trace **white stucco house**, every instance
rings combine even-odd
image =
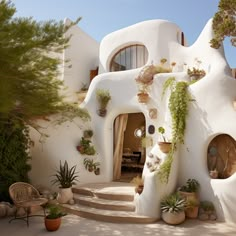
[[[72,99],[76,100],[76,94],[85,84],[90,85],[85,99],[80,106],[87,109],[91,117],[91,121],[83,123],[76,119],[72,124],[68,122],[56,127],[47,123],[42,122],[50,136],[43,144],[36,141],[40,138],[37,133],[31,133],[36,143],[32,150],[32,165],[31,178],[33,183],[51,187],[49,180],[60,160],[67,160],[70,165],[77,165],[81,183],[108,182],[119,179],[122,172],[121,159],[118,168],[118,178],[113,172],[117,167],[114,160],[116,129],[114,123],[117,117],[122,114],[129,114],[130,122],[125,127],[126,136],[122,148],[122,153],[130,152],[140,154],[141,173],[145,180],[143,193],[135,198],[138,213],[154,217],[160,217],[160,199],[167,193],[173,192],[176,187],[185,183],[187,179],[192,178],[197,179],[200,184],[200,198],[214,202],[219,220],[236,221],[236,208],[234,204],[236,197],[234,189],[236,182],[236,177],[234,173],[236,165],[236,155],[234,139],[236,138],[236,127],[233,123],[236,119],[236,111],[234,107],[236,96],[236,81],[233,77],[225,56],[223,47],[217,50],[210,47],[209,42],[213,35],[210,19],[193,45],[188,46],[181,29],[174,23],[163,20],[151,20],[136,24],[109,34],[99,44],[77,26],[73,26],[70,33],[73,34],[69,48],[64,51],[64,59],[70,59],[71,67],[65,67],[63,74],[63,79]],[[171,119],[168,107],[168,95],[162,100],[163,83],[170,77],[174,77],[179,81],[190,81],[186,69],[199,66],[207,73],[202,79],[189,86],[188,90],[195,101],[189,105],[189,111],[187,118],[184,144],[181,144],[175,154],[169,179],[168,184],[161,183],[157,174],[158,170],[150,171],[147,164],[156,156],[164,162],[166,155],[161,152],[157,144],[160,135],[157,131],[159,126],[165,126],[167,136],[171,140]],[[150,98],[147,103],[140,103],[137,98],[138,88],[135,78],[139,75],[140,70],[146,65],[159,64],[162,58],[167,59],[167,64],[176,63],[171,73],[160,73],[155,75],[149,92]],[[82,154],[76,149],[85,129],[92,129],[94,134],[91,141],[97,151],[91,156]],[[104,89],[110,91],[111,99],[108,104],[106,117],[101,117],[97,113],[96,89]],[[86,170],[83,163],[85,158],[92,159],[100,163],[100,174],[96,175]],[[139,129],[142,125],[145,129],[146,139],[146,148],[142,147],[136,137],[131,137],[135,130]],[[211,161],[212,156],[216,159],[214,168],[218,168],[221,173],[221,177],[213,179],[208,173],[212,170]],[[98,66],[98,75],[90,80],[90,70],[95,70]],[[231,137],[230,141],[225,141],[224,136]],[[219,141],[222,137],[223,141]]]

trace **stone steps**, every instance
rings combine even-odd
[[[129,183],[110,182],[112,183],[106,183],[86,184],[78,186],[73,189],[75,205],[63,204],[63,208],[69,213],[75,214],[85,218],[88,218],[96,220],[117,223],[152,223],[158,220],[157,219],[144,216],[137,215],[135,212],[135,207],[133,203],[134,195],[134,186]]]
[[[133,202],[113,200],[109,200],[95,197],[91,196],[87,196],[78,194],[74,194],[74,197],[75,203],[85,206],[88,206],[93,208],[109,210],[118,211],[135,211],[135,207],[133,203]]]
[[[145,216],[136,215],[136,213],[135,212],[123,211],[118,211],[108,210],[93,208],[90,207],[77,204],[73,205],[63,204],[63,208],[69,213],[70,213],[86,218],[93,219],[93,220],[109,222],[116,223],[152,223],[156,221],[158,220],[156,219]]]

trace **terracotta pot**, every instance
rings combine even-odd
[[[185,211],[186,217],[193,219],[197,218],[198,217],[198,213],[199,207],[197,206],[193,207],[191,207],[186,209]]]
[[[190,192],[178,191],[178,192],[180,195],[181,196],[186,199],[186,201],[192,200],[193,201],[199,202],[199,197],[197,193],[195,192]]]
[[[61,216],[60,218],[52,219],[47,219],[45,216],[45,220],[44,223],[45,221],[45,226],[48,231],[54,231],[58,230],[61,224]]]
[[[107,110],[105,109],[98,109],[97,112],[98,115],[102,117],[105,117],[106,116]]]
[[[158,142],[158,143],[160,150],[164,153],[168,153],[170,151],[171,147],[171,143],[169,142]]]
[[[144,186],[142,185],[138,185],[140,186],[135,187],[135,192],[139,194],[141,194],[143,190]]]
[[[139,103],[147,103],[149,100],[149,95],[146,93],[139,93],[137,94]]]
[[[84,147],[80,145],[79,145],[76,147],[78,151],[82,154],[84,154]]]
[[[60,188],[59,191],[57,198],[58,202],[62,204],[68,203],[72,198],[73,200],[73,193],[71,188]]]
[[[186,212],[182,211],[177,213],[176,212],[170,213],[172,212],[164,212],[162,213],[162,217],[163,221],[164,221],[168,224],[175,225],[179,224],[185,221],[185,213]]]
[[[205,75],[196,74],[192,74],[190,77],[190,80],[193,81],[197,81],[203,78]]]
[[[211,178],[216,179],[218,178],[218,171],[216,170],[212,170],[214,171],[210,171],[210,173],[209,173]]]
[[[96,168],[94,171],[95,175],[100,175],[100,168]]]

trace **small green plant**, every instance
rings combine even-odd
[[[86,158],[85,158],[83,162],[86,169],[87,170],[90,172],[96,171],[99,167],[100,166],[100,162],[96,162],[93,160]]]
[[[188,179],[186,183],[186,184],[179,188],[181,189],[178,190],[182,191],[187,192],[198,192],[198,191],[200,187],[200,186],[199,182],[195,179]]]
[[[64,216],[67,215],[65,212],[63,212],[60,206],[61,205],[56,204],[58,205],[54,204],[48,204],[46,207],[46,218],[49,219],[56,219]]]
[[[160,126],[158,129],[158,132],[161,134],[164,141],[165,143],[166,141],[166,139],[164,135],[165,131],[164,127]]]
[[[91,138],[93,135],[93,130],[89,129],[88,130],[84,130],[83,134],[84,138]]]
[[[143,186],[144,184],[144,179],[140,176],[139,175],[135,177],[131,180],[130,184],[131,183],[135,184],[136,187]]]
[[[76,184],[76,182],[79,176],[76,174],[79,172],[76,172],[76,165],[74,165],[70,169],[66,160],[63,165],[60,160],[60,166],[59,170],[56,170],[56,174],[54,175],[52,175],[56,178],[50,182],[52,182],[52,184],[56,184],[60,186],[62,188],[68,188],[72,187],[72,185]]]
[[[81,91],[87,91],[88,89],[88,85],[86,83],[82,83]]]
[[[205,70],[201,69],[200,69],[193,67],[192,69],[188,68],[187,73],[189,76],[197,76],[201,78],[205,76],[206,74]]]
[[[88,140],[83,137],[82,137],[78,146],[76,147],[78,151],[82,154],[93,155],[97,152],[96,151],[94,147],[94,146],[91,145],[91,140]]]
[[[216,209],[215,208],[212,202],[210,201],[201,201],[200,204],[200,208],[204,210],[206,212],[212,212]]]
[[[184,211],[186,202],[186,200],[180,197],[181,196],[177,193],[174,193],[169,195],[163,199],[162,198],[161,205],[161,211],[164,212],[177,213],[183,211]]]
[[[111,98],[109,90],[101,89],[97,89],[96,92],[96,97],[99,104],[100,109],[106,109],[107,106],[109,101],[111,100]]]

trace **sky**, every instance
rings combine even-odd
[[[16,17],[33,17],[36,21],[54,20],[58,21],[67,18],[73,21],[82,16],[82,20],[77,24],[80,28],[93,38],[99,42],[108,34],[125,27],[147,20],[158,19],[162,19],[170,21],[178,25],[184,33],[189,45],[193,44],[210,18],[212,18],[217,11],[219,0],[114,0],[31,0],[11,0],[17,10]],[[229,39],[225,39],[224,44],[226,58],[231,68],[236,68],[236,47],[231,46]]]

